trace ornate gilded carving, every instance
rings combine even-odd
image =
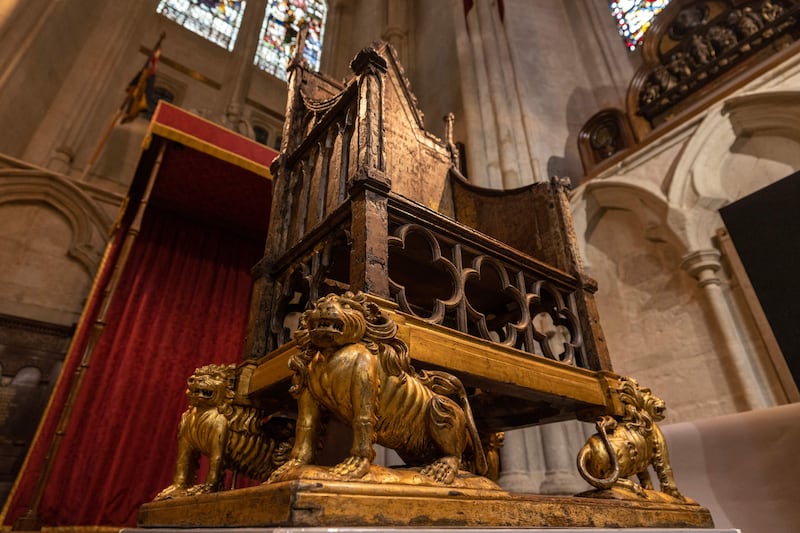
[[[276,467],[285,462],[292,444],[292,423],[287,419],[275,418],[264,423],[267,414],[258,409],[234,403],[234,386],[236,367],[232,365],[208,365],[197,369],[188,379],[186,393],[189,400],[189,408],[183,413],[178,432],[178,456],[175,476],[172,484],[157,495],[156,500],[214,492],[222,489],[227,468],[256,480],[265,481]],[[197,472],[197,462],[201,454],[208,457],[209,469],[204,483],[193,485]]]
[[[579,472],[586,481],[602,491],[610,489],[611,493],[598,495],[607,497],[659,499],[655,491],[648,469],[651,465],[659,480],[661,498],[667,497],[675,501],[693,503],[685,498],[677,489],[669,459],[666,442],[660,429],[656,423],[664,419],[665,403],[647,388],[640,387],[634,378],[622,377],[613,391],[625,409],[622,417],[604,416],[596,421],[597,433],[590,438],[578,454],[577,463]],[[632,475],[639,479],[638,484],[631,480]],[[598,496],[595,491],[583,495]]]
[[[295,374],[291,391],[298,399],[298,418],[295,442],[290,459],[272,474],[271,482],[301,477],[302,466],[312,464],[320,435],[322,413],[328,411],[352,427],[353,439],[348,457],[329,471],[334,476],[346,479],[360,479],[368,473],[375,455],[373,444],[377,443],[395,450],[409,466],[421,466],[420,474],[438,483],[449,484],[455,480],[466,448],[472,448],[477,473],[484,474],[488,468],[464,388],[456,377],[441,371],[416,372],[411,365],[407,346],[396,334],[397,324],[364,294],[348,292],[341,296],[329,295],[319,299],[310,310],[303,313],[295,338],[302,352],[289,362]]]
[[[742,62],[780,37],[785,36],[790,40],[795,39],[800,3],[796,0],[758,0],[747,2],[727,3],[717,2],[696,2],[683,7],[662,30],[658,28],[650,39],[654,41],[649,53],[656,56],[639,77],[638,98],[639,113],[651,122],[668,110],[735,65]]]

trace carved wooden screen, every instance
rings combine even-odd
[[[800,33],[800,0],[706,0],[702,1],[674,0],[657,18],[649,32],[643,50],[644,65],[635,75],[628,93],[629,115],[639,133],[643,126],[636,127],[637,121],[646,120],[645,130],[658,125],[676,113],[695,103],[756,62],[764,60],[795,41]]]

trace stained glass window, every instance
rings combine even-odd
[[[624,39],[628,48],[632,51],[636,49],[642,42],[644,34],[650,26],[655,16],[660,12],[669,4],[670,0],[622,0],[610,3],[612,14],[617,20],[619,32]]]
[[[231,51],[233,50],[245,8],[246,1],[192,0],[160,0],[156,11],[191,31],[204,37],[210,41]]]
[[[323,0],[269,0],[264,19],[254,62],[257,66],[283,80],[287,78],[286,68],[293,54],[297,36],[301,24],[305,22],[310,23],[304,51],[304,56],[312,69],[318,70],[319,68],[327,6]]]

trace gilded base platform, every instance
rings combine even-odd
[[[150,503],[141,507],[138,526],[146,528],[229,527],[359,527],[388,526],[501,528],[576,527],[620,528],[646,527],[675,528],[713,528],[713,523],[709,511],[699,506],[657,502],[608,500],[589,498],[510,494],[502,491],[395,485],[378,485],[353,482],[295,480],[244,489]]]

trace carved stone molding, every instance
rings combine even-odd
[[[0,204],[13,203],[27,203],[38,202],[46,204],[62,215],[67,220],[72,231],[72,236],[66,253],[74,259],[92,276],[98,267],[106,239],[106,233],[110,227],[112,221],[96,204],[79,189],[67,180],[57,175],[34,170],[14,169],[0,169]]]
[[[719,250],[710,249],[692,252],[684,257],[681,265],[691,276],[697,280],[700,287],[704,287],[710,284],[717,285],[721,285],[721,279],[715,274],[720,270],[721,266],[720,260],[721,256]]]
[[[732,386],[741,389],[746,408],[761,408],[769,406],[772,402],[768,396],[769,394],[763,386],[764,378],[758,361],[753,359],[743,346],[738,334],[732,311],[723,292],[722,281],[717,274],[721,269],[720,252],[715,249],[696,250],[684,256],[681,266],[696,279],[708,305],[708,318],[715,331],[720,349],[733,371],[728,377]]]

